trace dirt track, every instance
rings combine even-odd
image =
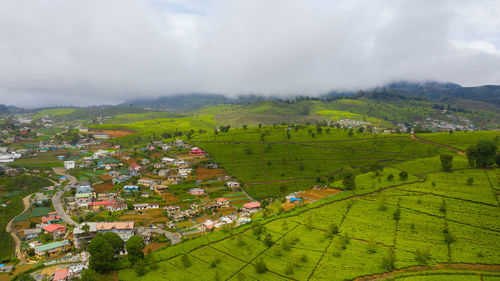
[[[434,142],[432,141],[423,139],[418,137],[413,134],[411,136],[412,140],[413,139],[420,142],[432,145],[439,146],[443,148],[445,148],[456,151],[458,154],[466,156],[466,152],[457,148],[443,144]]]

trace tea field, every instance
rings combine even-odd
[[[156,252],[146,257],[147,271],[141,280],[355,280],[369,280],[377,277],[381,280],[500,280],[500,210],[497,195],[498,181],[490,179],[500,173],[498,169],[491,170],[467,169],[462,164],[465,160],[456,155],[455,168],[452,172],[441,172],[438,157],[427,158],[423,166],[422,160],[415,160],[402,164],[395,163],[378,175],[372,172],[362,174],[357,177],[355,191],[346,191],[295,209],[274,216],[257,218],[250,224],[226,231],[215,232]],[[407,167],[427,166],[421,173],[415,168],[406,180],[388,180],[386,176]],[[119,280],[137,280],[138,276],[133,269],[123,269],[118,274]],[[467,181],[471,176],[474,180],[471,185]],[[331,185],[341,185],[337,180]]]

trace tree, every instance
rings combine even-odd
[[[267,266],[265,262],[264,262],[262,258],[260,258],[256,261],[255,265],[255,269],[257,273],[261,274],[266,272],[267,270]]]
[[[265,236],[264,241],[264,242],[267,247],[271,247],[272,246],[274,242],[273,243],[272,237],[270,233],[269,233]]]
[[[127,240],[126,245],[126,249],[128,253],[128,258],[132,264],[134,264],[139,261],[144,259],[144,253],[142,252],[143,248],[144,250],[145,244],[143,240],[140,236],[134,235]]]
[[[191,263],[189,256],[186,254],[185,254],[181,257],[181,261],[184,267],[186,267],[186,268],[191,266],[192,265],[192,261]]]
[[[83,281],[99,281],[101,280],[98,275],[94,270],[90,269],[84,269],[81,274],[80,280]]]
[[[90,243],[88,247],[88,250],[90,254],[90,259],[89,264],[90,268],[98,272],[104,272],[111,269],[115,261],[114,254],[114,250],[110,243],[100,235],[95,237]]]
[[[392,271],[394,268],[394,264],[396,259],[395,254],[393,249],[390,249],[387,253],[383,258],[382,262],[382,266],[388,271]]]
[[[400,219],[401,213],[401,211],[399,207],[394,211],[393,215],[393,219],[397,221],[401,220]]]
[[[474,181],[473,177],[469,177],[467,180],[467,185],[472,185]]]
[[[500,167],[500,154],[496,154],[495,157],[495,162],[498,167]]]
[[[123,241],[119,235],[113,232],[106,232],[103,236],[103,238],[107,240],[111,245],[113,248],[115,255],[117,255],[122,251],[123,251],[124,246],[124,242]]]
[[[135,265],[134,269],[137,275],[140,276],[146,275],[145,274],[146,272],[146,268],[143,261],[141,260],[135,264]]]
[[[348,136],[351,137],[353,136],[353,129],[351,128],[348,132]]]
[[[378,163],[373,163],[375,164],[372,164],[370,168],[372,172],[374,172],[375,175],[378,176],[383,172],[384,167]]]
[[[408,179],[408,173],[405,171],[401,171],[399,174],[399,179],[402,181],[404,181]]]
[[[467,150],[467,155],[469,162],[470,167],[478,167],[483,168],[492,166],[495,162],[495,159],[497,150],[497,146],[494,141],[488,140],[481,140],[474,146],[470,146]]]
[[[393,181],[394,179],[394,175],[393,174],[389,174],[387,177],[387,181]]]
[[[453,156],[449,154],[441,154],[440,157],[441,162],[443,170],[446,172],[450,171],[452,167]]]
[[[343,170],[343,178],[342,182],[345,189],[347,190],[351,190],[355,189],[355,180],[356,176],[354,171],[352,168],[348,167]]]
[[[286,195],[288,188],[286,185],[281,185],[283,186],[279,186],[281,187],[279,188],[282,195],[282,196]]]

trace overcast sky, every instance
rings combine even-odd
[[[500,84],[500,1],[496,0],[379,0],[226,0],[141,0],[0,0],[0,103],[29,107],[56,105],[83,105],[117,103],[139,97],[150,97],[191,92],[224,94],[230,96],[251,93],[269,95],[307,94],[314,95],[330,91],[368,88],[403,79],[449,81],[463,85]]]

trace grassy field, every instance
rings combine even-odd
[[[465,151],[469,146],[474,145],[481,140],[493,140],[498,145],[500,142],[500,132],[496,131],[458,131],[459,132],[447,133],[449,132],[437,133],[432,133],[418,134],[418,137],[435,142],[451,146]]]
[[[407,180],[388,180],[386,176],[412,164],[395,164],[378,176],[371,172],[356,177],[357,188],[353,191],[347,191],[290,211],[226,232],[221,231],[182,243],[154,253],[148,257],[148,272],[140,280],[350,280],[359,277],[386,273],[392,271],[387,266],[388,257],[394,257],[393,267],[401,271],[386,277],[404,280],[480,280],[479,272],[483,280],[498,280],[500,268],[500,235],[499,206],[495,193],[496,187],[488,181],[489,172],[496,174],[499,170],[462,169],[459,164],[454,171],[446,173],[440,171],[439,158],[426,159],[427,169],[421,172],[411,172]],[[133,280],[139,278],[131,268],[119,271],[119,280]],[[267,271],[258,274],[254,266],[262,260],[267,266]],[[465,264],[464,268],[445,271],[443,266],[461,266]],[[474,185],[467,185],[466,180],[469,176],[475,178]],[[270,234],[273,244],[266,244],[263,239]],[[182,260],[182,255],[187,255],[191,265],[186,265]],[[260,233],[254,230],[257,224],[263,227]],[[338,233],[332,232],[332,225],[338,226]],[[341,185],[336,180],[332,185]]]
[[[230,130],[226,133],[221,132],[217,134],[210,132],[195,135],[189,142],[202,148],[218,161],[228,173],[247,185],[247,192],[255,198],[280,195],[280,187],[285,186],[288,192],[307,189],[315,185],[330,184],[341,176],[339,174],[345,166],[350,166],[360,171],[364,171],[377,162],[385,167],[405,161],[428,157],[434,157],[447,150],[440,147],[422,143],[412,139],[407,135],[382,135],[354,132],[350,137],[348,131],[342,129],[326,128],[321,128],[321,132],[315,127],[303,126],[293,130],[283,126],[270,127],[241,129]],[[397,176],[400,171],[395,171],[393,175]]]

